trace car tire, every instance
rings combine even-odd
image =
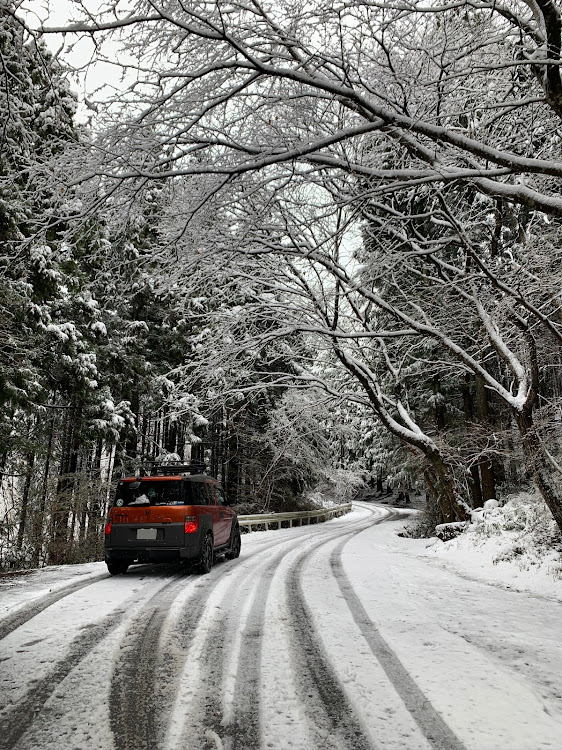
[[[126,573],[128,569],[129,565],[126,561],[106,561],[107,566],[109,574],[113,576]]]
[[[232,534],[231,539],[230,547],[228,551],[225,555],[227,559],[235,559],[239,557],[241,548],[241,537],[240,530],[237,525],[233,530]]]
[[[206,534],[204,539],[202,548],[197,566],[200,573],[205,574],[209,573],[212,568],[214,559],[213,540],[211,534]]]

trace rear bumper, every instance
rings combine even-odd
[[[134,547],[113,547],[105,549],[105,560],[110,561],[123,560],[131,563],[135,561],[142,562],[171,562],[192,559],[196,559],[199,555],[200,551],[198,545],[189,546],[174,548]]]
[[[192,534],[184,534],[184,524],[155,524],[150,526],[146,525],[117,523],[112,526],[111,534],[105,538],[105,561],[148,562],[169,562],[196,559],[200,554],[206,530],[200,526],[197,531]],[[137,539],[138,530],[144,528],[156,529],[157,538],[153,540]]]

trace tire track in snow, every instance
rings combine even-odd
[[[143,624],[141,637],[145,648],[151,655],[150,664],[156,663],[157,645],[162,626],[166,618],[166,609],[176,595],[176,587],[185,587],[185,576],[179,582],[176,575],[146,601],[142,602],[142,595],[127,603],[127,611],[118,609],[99,622],[91,626],[86,625],[83,632],[73,640],[62,662],[54,667],[53,671],[34,685],[17,704],[7,706],[0,714],[1,725],[6,728],[0,736],[0,750],[11,750],[38,719],[46,704],[68,675],[109,635],[117,629],[130,612],[131,606],[141,604],[140,616]],[[72,584],[42,597],[2,621],[3,631],[0,631],[5,636],[65,597],[110,577],[105,573]],[[189,610],[183,618],[182,627],[193,634],[211,590],[196,600],[189,600]],[[141,665],[138,669],[129,662],[133,668],[140,694],[154,682],[154,670]],[[147,745],[152,750],[158,746],[153,743],[156,729],[153,718],[149,718],[147,730],[151,745],[134,743],[135,750]],[[252,558],[261,553],[272,551],[269,543],[252,554]],[[114,679],[111,689],[113,700],[119,683]],[[163,689],[161,684],[154,689],[155,696]],[[274,546],[287,543],[287,539],[280,539]],[[300,535],[295,544],[302,543],[303,539]],[[252,736],[257,737],[257,731],[251,731]],[[145,714],[154,716],[154,712],[147,711]],[[238,742],[237,747],[248,747]],[[138,622],[139,614],[135,614],[135,621]],[[142,614],[148,605],[149,612]],[[127,682],[127,691],[132,689]]]
[[[312,647],[312,625],[301,593],[295,592],[295,585],[299,591],[298,572],[303,563],[316,549],[342,536],[342,529],[329,527],[321,530],[322,539],[316,541],[297,557],[286,575],[288,579],[286,584],[290,594],[293,618],[293,631],[299,634],[295,641],[295,648],[300,657],[295,667],[295,671],[308,688],[301,697],[306,705],[311,703],[310,698],[315,697],[314,704],[309,714],[310,718],[317,717],[319,704],[324,710],[324,726],[318,728],[319,740],[318,745],[323,749],[335,746],[330,743],[330,734],[338,733],[338,727],[344,726],[342,734],[346,750],[363,750],[371,746],[365,738],[357,739],[363,733],[353,716],[353,711],[344,696],[326,659],[319,655],[319,644],[315,641]],[[304,543],[319,534],[315,528],[305,537],[297,538],[270,562],[262,572],[256,587],[256,593],[242,637],[239,665],[235,688],[235,724],[228,727],[226,734],[218,725],[213,727],[214,733],[224,740],[225,750],[257,750],[260,746],[259,709],[260,697],[261,645],[265,623],[267,599],[272,582],[282,559]],[[345,536],[354,535],[370,527],[374,521],[362,519],[349,524],[344,532]],[[363,508],[373,516],[376,512],[371,508]],[[311,692],[310,685],[311,681],[315,686]]]
[[[300,686],[301,699],[316,738],[317,747],[327,750],[371,750],[371,744],[366,736],[344,691],[315,632],[314,623],[310,612],[306,604],[300,581],[300,570],[305,560],[317,549],[333,539],[323,541],[300,555],[292,565],[287,576],[288,603],[291,617],[293,648],[293,653],[298,654],[293,666]],[[350,534],[360,533],[361,530]]]
[[[53,592],[48,593],[27,604],[20,608],[14,613],[5,617],[0,620],[0,640],[4,638],[12,632],[29,621],[49,607],[68,596],[100,581],[112,578],[107,571],[103,573],[89,577],[85,580],[80,580]],[[142,573],[148,566],[135,566],[135,573]]]
[[[273,552],[274,558],[266,562],[256,581],[256,568],[244,564],[236,566],[229,574],[235,577],[227,592],[230,602],[229,610],[211,625],[205,635],[205,642],[200,648],[205,657],[205,678],[193,699],[195,705],[199,707],[202,718],[191,716],[188,725],[188,733],[184,730],[181,734],[181,747],[217,747],[217,738],[226,750],[252,750],[260,747],[259,707],[259,681],[261,662],[260,646],[265,616],[265,607],[270,584],[281,559],[289,552],[302,543],[302,537],[293,540],[281,539],[255,551],[247,561]],[[227,713],[233,717],[226,724],[223,699],[229,645],[235,643],[239,625],[242,620],[246,620],[240,638],[236,675],[234,679],[234,708]],[[249,597],[252,597],[248,614],[244,616]],[[252,586],[248,589],[247,581],[252,581]],[[279,552],[274,549],[280,546],[284,548]],[[224,576],[218,579],[217,584],[224,580]]]
[[[261,645],[265,626],[267,601],[273,579],[283,558],[292,552],[304,542],[317,534],[315,530],[304,537],[298,537],[294,543],[282,550],[263,570],[256,588],[256,592],[242,637],[239,665],[235,688],[236,701],[234,714],[235,722],[228,727],[224,745],[229,750],[258,750],[260,745],[259,707],[260,697]],[[324,539],[316,542],[297,558],[302,560],[318,547],[341,535],[341,531],[330,528],[322,528]],[[354,528],[346,530],[346,534],[354,534],[367,528],[372,522],[361,520],[352,524]],[[218,728],[214,728],[217,735],[221,734]],[[373,515],[374,511],[370,508],[365,508]],[[356,746],[350,745],[349,750]]]
[[[4,708],[0,713],[0,725],[2,729],[0,736],[0,750],[11,750],[37,719],[43,708],[62,682],[79,663],[89,655],[94,648],[117,628],[127,616],[128,611],[124,609],[117,609],[98,623],[84,626],[84,632],[73,640],[68,651],[61,662],[55,666],[54,670],[34,685],[18,703],[11,707]],[[71,593],[87,586],[94,582],[91,578],[88,583],[82,582],[82,585],[73,586],[73,591],[66,587],[56,601]],[[175,578],[163,586],[154,596],[158,595],[177,582]],[[128,602],[128,608],[139,602],[142,594],[134,600]],[[100,579],[104,579],[108,577],[105,573]],[[49,606],[55,602],[51,601],[45,606]]]
[[[58,590],[44,595],[32,602],[22,607],[12,614],[4,618],[0,621],[0,640],[4,638],[12,632],[23,625],[49,607],[65,597],[99,581],[110,577],[106,571],[105,573],[90,577],[85,581],[78,581]]]
[[[233,580],[228,590],[230,605],[228,612],[215,621],[205,634],[205,641],[199,648],[205,659],[205,678],[192,700],[197,709],[188,721],[188,733],[184,730],[171,744],[189,748],[218,747],[217,740],[227,750],[258,750],[260,743],[259,705],[260,701],[261,645],[265,621],[266,605],[272,581],[282,559],[319,532],[313,528],[293,539],[280,539],[261,546],[232,570]],[[233,686],[234,704],[224,715],[223,692],[229,643],[238,649],[236,673]],[[266,560],[264,566],[256,569],[255,565],[248,569],[247,561],[273,554],[272,559]],[[341,535],[340,530],[324,529],[330,540]],[[353,528],[365,529],[365,520],[353,522]],[[241,634],[236,632],[243,620],[244,624]],[[250,590],[247,586],[248,579],[253,582]],[[197,718],[196,713],[201,713],[202,719]],[[279,552],[275,547],[283,547]],[[249,606],[249,613],[244,615]]]
[[[176,582],[175,587],[159,596],[159,591],[148,603],[151,607],[134,620],[123,640],[125,647],[114,671],[110,695],[110,719],[116,750],[154,750],[162,746],[166,729],[166,721],[171,712],[180,676],[184,668],[191,643],[195,635],[209,599],[217,586],[224,581],[224,573],[217,567],[208,575],[192,579],[201,583],[202,590],[188,599],[178,620],[174,642],[166,648],[160,648],[161,634],[173,602],[185,587],[185,581]],[[205,709],[207,724],[220,727],[219,717],[222,713],[222,705],[219,699],[224,670],[222,644],[224,640],[224,617],[209,630],[207,641],[211,644],[206,651],[206,667],[211,679],[206,682],[200,697]],[[237,564],[233,561],[229,576],[237,573]],[[270,551],[269,547],[251,556]],[[189,728],[192,734],[194,730],[192,723]]]
[[[294,652],[301,656],[293,665],[299,681],[305,688],[300,691],[303,705],[316,735],[316,745],[323,750],[371,750],[372,745],[330,662],[319,637],[315,631],[314,621],[305,599],[305,595],[300,582],[300,575],[304,562],[323,546],[343,536],[345,540],[343,544],[372,526],[398,517],[400,513],[388,508],[377,508],[386,512],[381,518],[371,506],[359,505],[361,509],[371,512],[371,518],[357,522],[343,532],[331,533],[304,551],[292,564],[287,574],[288,603],[291,617],[294,642]]]
[[[183,724],[178,735],[172,741],[171,746],[192,748],[217,747],[217,737],[229,750],[233,749],[233,738],[238,732],[239,716],[233,724],[225,724],[223,697],[223,689],[226,679],[226,670],[229,650],[232,640],[229,636],[232,623],[240,622],[246,601],[244,597],[244,584],[253,575],[253,571],[244,571],[245,575],[238,575],[225,592],[216,607],[222,611],[224,598],[228,595],[231,603],[229,610],[213,620],[211,624],[205,626],[204,641],[197,644],[197,653],[194,658],[195,668],[191,679],[198,685],[195,694],[189,699],[190,711],[185,713],[189,720]],[[224,576],[217,580],[213,593],[224,583]],[[189,644],[185,644],[185,652],[184,667],[189,657]],[[189,679],[189,672],[182,676],[184,680]],[[243,747],[250,748],[252,744],[244,744]]]
[[[156,683],[156,674],[160,656],[159,645],[160,635],[174,599],[185,589],[187,576],[183,575],[178,581],[177,577],[150,598],[130,626],[121,643],[122,651],[114,670],[110,690],[110,726],[114,737],[116,750],[156,750],[160,743],[157,722],[161,706],[167,704],[161,701]],[[206,591],[200,596],[190,600],[190,610],[182,625],[189,631],[195,630],[210,592]]]
[[[41,710],[60,684],[77,665],[105,638],[118,626],[127,613],[123,610],[115,612],[74,639],[69,651],[52,672],[32,687],[22,700],[12,707],[8,707],[0,713],[0,725],[2,729],[0,736],[0,750],[11,750],[36,719]]]
[[[280,560],[286,553],[277,556],[273,562],[267,566],[260,579],[241,640],[240,659],[235,682],[235,696],[234,721],[227,729],[230,740],[229,750],[247,750],[260,748],[259,701],[261,662],[261,646],[265,616],[265,608],[272,580]]]
[[[224,727],[212,727],[218,736],[225,735],[225,746],[230,750],[257,750],[260,746],[259,703],[261,660],[261,645],[265,620],[265,609],[272,581],[281,559],[301,543],[302,539],[286,547],[269,562],[261,572],[259,580],[256,585],[252,604],[241,636],[239,658],[235,681],[233,721]],[[233,611],[230,618],[236,622],[236,612]],[[237,609],[242,610],[242,602]],[[246,577],[251,577],[251,573]]]
[[[207,608],[209,599],[228,578],[236,573],[236,561],[226,563],[232,568],[225,572],[215,568],[209,574],[199,578],[201,591],[188,599],[182,606],[180,614],[177,618],[177,624],[172,635],[160,650],[160,660],[155,679],[155,693],[161,706],[166,706],[165,712],[160,712],[156,743],[149,750],[154,750],[163,745],[180,687],[182,675],[189,656],[189,652]],[[210,676],[210,684],[214,687],[201,696],[206,714],[218,715],[221,706],[216,697],[219,693],[214,683],[219,684],[223,673],[224,617],[220,617],[206,633],[206,642],[211,639],[211,646],[205,649],[205,670]],[[197,735],[198,730],[196,716],[188,716],[189,741]],[[203,748],[204,738],[200,737],[202,744],[198,746]],[[182,742],[182,747],[191,745]]]
[[[342,562],[343,549],[350,540],[345,538],[333,551],[330,557],[330,566],[340,590],[354,620],[372,652],[384,670],[387,676],[427,740],[435,750],[466,750],[465,746],[435,709],[380,633],[368,615],[345,573]],[[397,512],[394,517],[401,515]]]

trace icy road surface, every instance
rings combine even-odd
[[[313,750],[560,750],[562,743],[562,604],[555,600],[510,590],[463,577],[413,553],[411,543],[395,536],[403,522],[396,511],[359,503],[349,515],[321,525],[245,535],[240,560],[218,562],[209,575],[202,576],[171,567],[135,566],[126,575],[109,578],[102,563],[55,568],[3,581],[0,590],[0,748],[28,750],[250,750],[257,748]]]

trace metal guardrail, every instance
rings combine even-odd
[[[333,518],[341,516],[349,512],[352,508],[352,504],[348,503],[329,509],[324,509],[312,511],[304,511],[289,513],[255,514],[256,515],[238,515],[238,522],[241,528],[250,531],[254,530],[256,527],[260,527],[264,530],[286,528],[290,528],[294,525],[298,526],[307,525],[324,522]]]

